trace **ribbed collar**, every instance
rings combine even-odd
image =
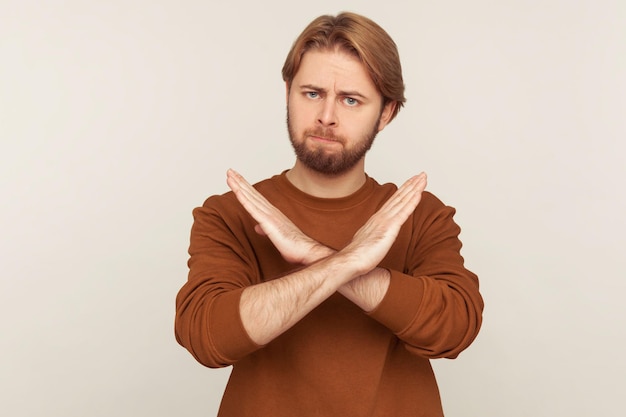
[[[287,171],[283,171],[282,173],[273,177],[272,180],[276,186],[286,197],[310,208],[321,210],[343,210],[352,208],[365,202],[369,196],[371,196],[375,188],[378,184],[375,180],[366,174],[366,180],[363,186],[353,193],[347,196],[338,198],[323,198],[310,195],[300,190],[289,181],[286,176]]]

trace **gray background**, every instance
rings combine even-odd
[[[457,209],[467,266],[479,274],[486,303],[484,327],[476,342],[455,361],[434,361],[448,417],[624,416],[625,363],[625,225],[626,3],[620,0],[387,1],[375,2],[320,0],[312,4],[281,0],[260,2],[158,1],[0,1],[0,414],[8,416],[214,416],[229,370],[206,370],[173,340],[174,297],[185,280],[191,210],[211,194],[226,192],[225,170],[233,166],[254,182],[291,167],[294,160],[285,129],[285,94],[279,71],[291,43],[308,22],[320,14],[351,10],[369,16],[385,27],[399,45],[409,101],[398,117],[379,137],[368,157],[367,172],[381,182],[399,182],[424,169],[429,175],[429,190]]]

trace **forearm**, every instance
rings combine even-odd
[[[352,285],[342,289],[342,293],[366,311],[370,311],[378,305],[384,296],[390,280],[388,271],[377,269],[377,265],[385,256],[394,242],[401,227],[420,201],[426,182],[426,177],[423,173],[407,180],[365,223],[355,234],[349,244],[337,253],[305,235],[299,228],[235,171],[228,170],[227,182],[241,204],[258,223],[255,228],[256,232],[268,237],[286,261],[305,265],[305,269],[286,277],[247,288],[243,292],[240,303],[240,312],[244,326],[251,339],[260,344],[265,344],[289,328],[345,284],[359,277]],[[339,258],[352,268],[337,262]]]
[[[390,273],[387,269],[381,268],[376,268],[364,275],[359,276],[342,285],[337,291],[365,311],[369,312],[376,308],[385,295],[389,286],[390,278]],[[320,244],[316,244],[310,253],[309,262],[313,263],[325,257],[335,254],[338,252]]]
[[[358,277],[348,282],[339,288],[338,292],[343,295],[366,312],[370,312],[378,306],[387,292],[390,282],[390,273],[387,269],[381,268],[377,268],[364,275]]]
[[[355,268],[340,253],[325,258],[305,268],[286,276],[249,287],[243,291],[240,302],[240,314],[242,322],[247,333],[254,342],[260,345],[266,344],[290,328],[316,307],[337,291],[338,288],[356,276]]]
[[[385,295],[389,286],[390,274],[387,269],[380,268],[376,268],[364,275],[359,276],[342,285],[337,291],[358,306],[366,312],[369,312],[376,308]],[[309,253],[308,262],[312,263],[329,256],[338,252],[318,243]]]

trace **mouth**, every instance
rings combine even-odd
[[[309,137],[313,140],[318,142],[329,143],[339,143],[339,141],[333,138],[325,137],[324,136],[310,135]]]

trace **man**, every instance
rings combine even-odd
[[[384,30],[369,19],[352,13],[316,18],[295,41],[282,70],[286,88],[289,135],[297,157],[293,168],[253,186],[232,169],[227,172],[227,182],[232,192],[208,198],[202,207],[195,209],[191,237],[188,281],[178,293],[175,330],[177,339],[201,363],[210,367],[234,366],[220,406],[219,416],[289,417],[320,416],[443,416],[441,402],[429,358],[455,357],[474,340],[480,327],[483,307],[476,276],[464,267],[458,226],[453,221],[454,210],[424,190],[427,178],[422,172],[399,187],[392,184],[381,185],[365,174],[364,159],[377,133],[393,119],[404,102],[404,87],[396,45]]]

